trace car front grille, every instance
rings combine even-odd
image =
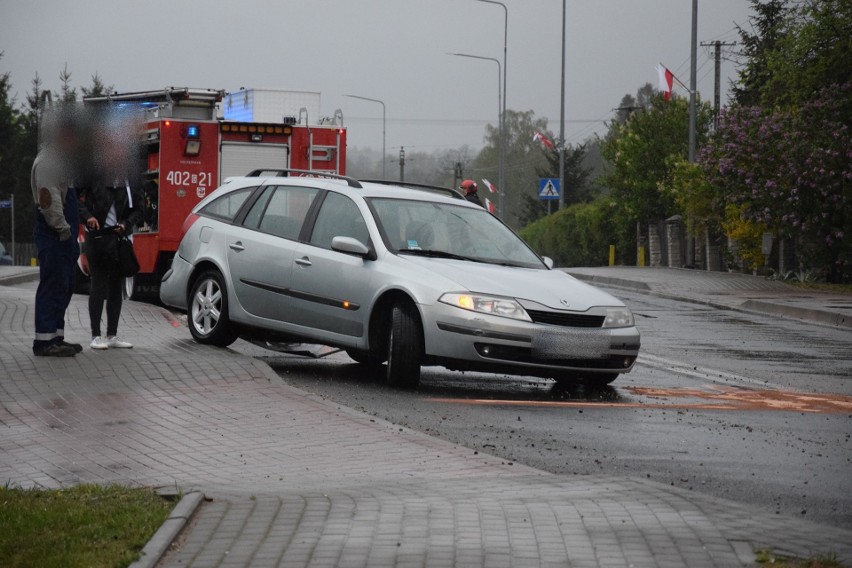
[[[527,310],[528,314],[535,323],[567,327],[575,327],[598,328],[602,327],[606,316],[581,314],[573,313]]]
[[[586,359],[568,358],[564,359],[537,357],[530,348],[494,344],[476,343],[475,347],[480,356],[490,359],[552,366],[621,371],[630,367],[637,360],[635,355],[611,355],[603,359]]]

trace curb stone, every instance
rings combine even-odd
[[[28,269],[26,270],[14,273],[7,276],[0,273],[0,286],[15,286],[21,284],[38,281],[39,279],[39,273],[38,269]]]
[[[740,306],[745,310],[758,311],[783,317],[799,319],[836,327],[841,327],[852,328],[852,320],[842,314],[823,311],[780,304],[758,300],[747,300]]]
[[[140,552],[140,558],[129,565],[129,568],[154,568],[159,561],[196,511],[204,499],[204,494],[198,491],[193,491],[184,495],[174,508],[166,520],[150,539]]]

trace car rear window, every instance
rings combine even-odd
[[[233,191],[213,200],[204,207],[199,213],[203,215],[208,216],[227,221],[233,221],[242,206],[256,188],[254,186]]]

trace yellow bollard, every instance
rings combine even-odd
[[[645,267],[645,247],[643,246],[639,246],[638,249],[638,254],[637,263],[639,267]]]
[[[615,245],[609,245],[609,266],[615,266]]]
[[[31,257],[30,262],[30,266],[34,267],[37,266],[37,260],[35,257]]]

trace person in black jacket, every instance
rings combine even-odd
[[[80,191],[80,217],[86,228],[86,250],[91,280],[89,300],[89,310],[92,338],[90,345],[91,349],[132,348],[132,344],[122,340],[116,335],[121,311],[124,276],[119,273],[117,259],[117,241],[119,236],[132,235],[134,226],[141,221],[140,195],[135,192],[127,178],[108,174],[115,167],[107,167],[90,177],[90,182]],[[120,158],[109,154],[119,151],[120,145],[101,145],[100,149],[107,157],[106,163],[114,165],[121,162]],[[105,301],[107,309],[106,337],[101,334],[101,320]]]

